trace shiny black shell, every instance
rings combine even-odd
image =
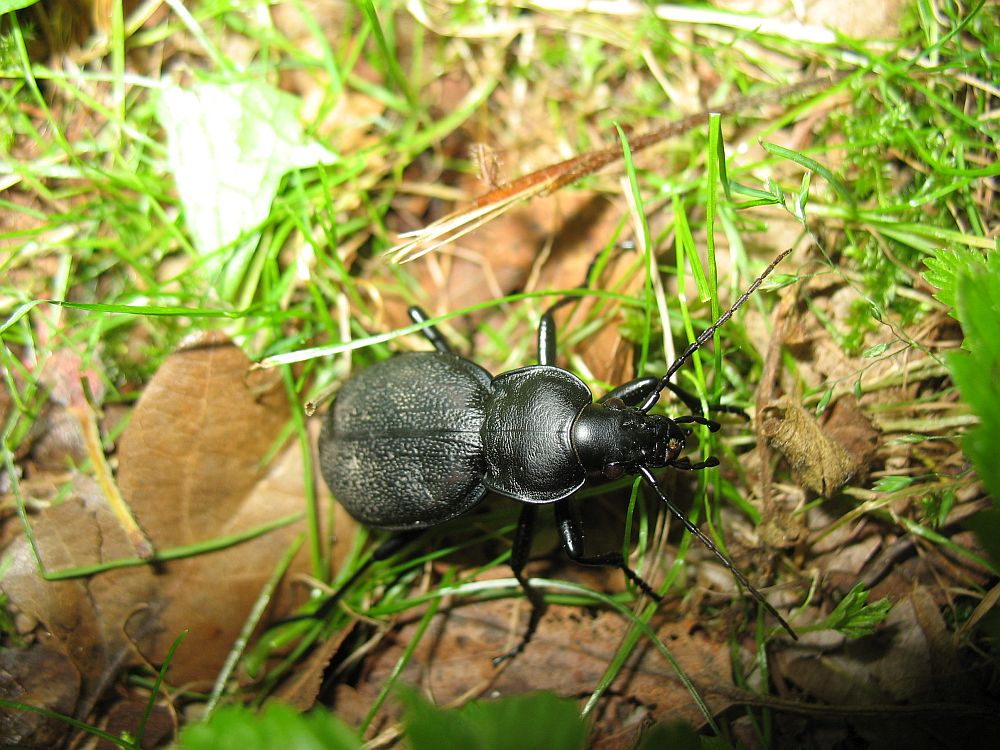
[[[549,503],[571,495],[587,478],[571,442],[572,423],[593,398],[587,386],[570,372],[551,366],[525,367],[492,378],[483,368],[461,357],[441,352],[403,353],[363,370],[344,384],[324,421],[319,444],[321,471],[334,496],[357,520],[371,527],[388,530],[409,530],[438,525],[475,507],[488,488],[527,503]]]
[[[571,442],[572,426],[584,407],[592,403],[592,393],[580,379],[568,371],[553,366],[531,366],[503,373],[493,380],[483,427],[483,443],[487,466],[485,484],[489,489],[528,503],[551,503],[570,495],[585,483],[586,473]]]

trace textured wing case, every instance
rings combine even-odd
[[[414,529],[439,524],[466,511],[478,502],[486,491],[481,481],[485,471],[481,431],[491,375],[477,365],[454,355],[435,352],[401,354],[368,368],[345,383],[324,422],[319,446],[322,471],[335,497],[356,519],[372,527],[390,530]]]

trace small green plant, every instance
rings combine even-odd
[[[548,750],[573,750],[583,747],[588,733],[587,722],[581,718],[576,702],[545,692],[512,696],[496,701],[473,701],[458,709],[450,710],[436,708],[410,691],[403,697],[408,709],[405,717],[407,745],[411,750],[435,750],[442,747],[455,746],[473,750],[515,750],[544,747]]]
[[[850,638],[858,638],[872,633],[877,625],[884,620],[891,608],[889,600],[884,598],[869,604],[868,599],[869,592],[859,583],[840,601],[834,611],[821,623],[821,627],[835,630]]]
[[[293,750],[351,750],[361,747],[362,742],[344,722],[329,712],[318,710],[303,714],[291,706],[280,702],[269,702],[259,714],[243,706],[228,706],[218,710],[205,722],[186,726],[180,733],[179,746],[184,750],[270,750],[278,747]]]
[[[974,463],[981,478],[994,499],[1000,496],[1000,469],[995,460],[995,452],[1000,436],[1000,388],[996,377],[1000,374],[1000,341],[996,336],[997,326],[1000,322],[1000,308],[997,303],[996,292],[1000,285],[1000,258],[991,254],[985,268],[977,273],[964,273],[959,276],[956,292],[959,318],[966,336],[967,353],[953,353],[948,360],[954,377],[963,396],[981,420],[980,425],[967,433],[963,442],[965,452]]]

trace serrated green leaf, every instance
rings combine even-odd
[[[417,700],[411,693],[411,697],[403,700],[410,705],[405,718],[406,736],[405,746],[411,750],[436,750],[443,747],[459,747],[469,750],[488,750],[480,741],[475,729],[453,711],[440,710],[421,699]]]
[[[1000,498],[1000,464],[996,460],[997,447],[1000,443],[1000,391],[997,386],[996,374],[990,375],[991,367],[978,357],[962,352],[949,354],[947,361],[954,380],[963,398],[971,407],[980,419],[980,424],[967,432],[963,437],[962,443],[964,452],[974,465],[978,474],[993,498]]]
[[[997,295],[1000,290],[1000,271],[994,271],[987,266],[985,272],[959,274],[956,286],[956,301],[959,320],[966,338],[965,348],[974,353],[981,364],[989,367],[988,374],[994,378],[1000,373],[1000,339],[997,335],[997,325],[1000,321],[1000,300]]]
[[[891,609],[891,605],[888,599],[884,598],[870,604],[866,603],[870,592],[858,583],[841,601],[834,610],[823,622],[824,626],[837,631],[850,638],[856,638],[870,634],[878,623],[883,621]]]
[[[583,747],[587,734],[586,723],[580,716],[576,701],[559,697],[551,693],[543,692],[514,696],[498,701],[475,701],[464,706],[460,712],[478,731],[485,740],[487,748],[518,750],[529,747],[544,747],[548,750],[576,750]]]
[[[956,306],[955,291],[958,275],[965,273],[971,273],[984,267],[986,262],[982,254],[970,248],[957,247],[959,248],[938,248],[934,250],[933,256],[925,258],[924,263],[927,269],[923,274],[923,278],[930,284],[940,290],[932,296],[953,310]]]
[[[995,334],[1000,327],[1000,305],[995,297],[1000,287],[1000,260],[993,253],[983,262],[966,260],[965,266],[956,271],[954,288],[956,313],[965,335],[964,352],[953,352],[946,359],[960,394],[979,418],[980,423],[962,437],[963,450],[974,466],[979,477],[994,500],[1000,497],[1000,463],[996,459],[997,447],[1000,443],[1000,338]],[[980,527],[976,529],[981,543],[996,564],[1000,564],[1000,523],[997,515],[1000,511],[995,508],[981,514]],[[969,524],[975,526],[977,519]]]

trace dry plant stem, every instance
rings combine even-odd
[[[967,636],[986,615],[1000,603],[1000,584],[997,584],[983,597],[969,618],[956,632],[953,640],[956,645],[962,643]]]
[[[539,169],[492,190],[477,198],[470,207],[452,213],[419,230],[400,235],[405,241],[387,250],[395,262],[404,262],[416,259],[492,220],[522,201],[535,196],[546,195],[575,182],[622,158],[623,154],[620,143],[579,155]],[[841,79],[840,74],[817,79],[811,79],[753,96],[737,98],[725,104],[690,115],[657,129],[629,137],[629,148],[633,153],[690,130],[705,121],[711,113],[734,114],[755,110],[766,104],[776,102],[790,95],[831,85]]]
[[[501,202],[520,193],[529,191],[542,184],[541,195],[552,192],[577,181],[622,158],[622,147],[618,144],[579,155],[534,171],[477,198],[473,204],[478,208]],[[649,147],[670,137],[681,134],[704,122],[710,113],[731,114],[742,111],[752,104],[758,106],[766,103],[761,96],[740,99],[717,108],[696,113],[652,131],[629,137],[629,148],[633,153]],[[775,92],[779,97],[792,92],[788,89],[780,89]],[[765,99],[770,100],[770,94]]]
[[[131,512],[130,508],[121,495],[105,456],[95,415],[88,404],[70,406],[69,409],[81,426],[88,455],[92,464],[100,486],[111,510],[126,535],[138,558],[145,560],[152,558],[155,553],[154,546],[139,526]]]

